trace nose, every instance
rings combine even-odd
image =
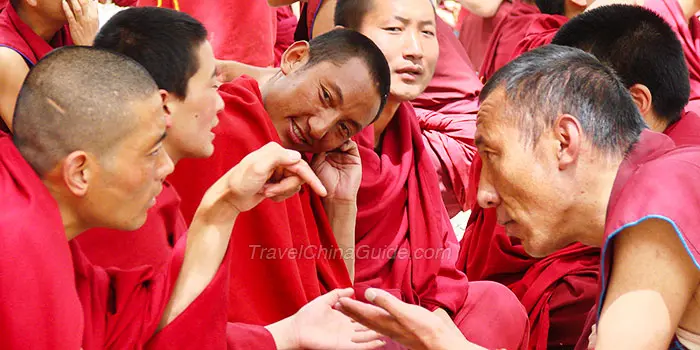
[[[156,175],[158,180],[164,181],[166,177],[174,171],[174,164],[172,160],[165,150],[161,152],[161,157],[157,171]]]
[[[486,171],[483,166],[480,173],[480,177],[477,195],[477,201],[479,205],[483,208],[494,208],[499,206],[501,202],[501,199],[493,184],[487,171]]]
[[[421,33],[418,31],[406,31],[407,34],[404,39],[404,50],[403,55],[405,59],[412,60],[419,60],[423,58],[423,49],[420,37]]]
[[[315,140],[319,140],[323,138],[331,129],[336,123],[337,118],[336,113],[328,111],[323,112],[309,118],[309,132],[310,136]]]

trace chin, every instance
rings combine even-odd
[[[522,243],[524,249],[527,254],[534,258],[543,258],[557,251],[555,249],[551,249],[551,247],[527,240],[523,240]]]

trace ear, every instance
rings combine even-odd
[[[635,104],[644,118],[647,119],[648,114],[652,111],[652,95],[649,89],[645,85],[639,84],[633,84],[629,89],[630,94]]]
[[[175,107],[174,102],[176,99],[174,96],[167,91],[163,89],[159,89],[159,93],[163,102],[163,107],[164,111],[169,118],[172,118],[172,114]]]
[[[38,0],[25,0],[30,7],[36,7],[38,3]]]
[[[333,30],[340,29],[345,29],[345,27],[341,25],[335,25],[335,28],[334,26]]]
[[[583,8],[587,7],[588,4],[586,0],[569,0],[571,3],[579,7]]]
[[[554,135],[559,145],[557,154],[559,170],[564,170],[575,164],[581,152],[583,137],[583,131],[579,121],[574,117],[568,114],[564,114],[559,116],[555,122],[553,129]]]
[[[91,169],[91,160],[87,153],[83,151],[75,151],[68,155],[63,161],[61,172],[62,179],[67,188],[76,196],[81,197],[85,196],[88,190],[89,184],[92,179],[94,169]]]
[[[280,67],[283,74],[287,75],[292,72],[306,64],[307,61],[308,63],[310,47],[308,41],[298,41],[294,43],[286,50],[281,59],[281,63]]]

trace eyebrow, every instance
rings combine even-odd
[[[167,131],[165,131],[158,139],[156,142],[154,142],[151,148],[155,147],[159,144],[165,139],[167,135]]]
[[[436,25],[435,21],[431,20],[422,20],[424,21],[419,21],[418,23],[420,26],[429,25],[435,26]],[[394,18],[399,21],[403,23],[403,24],[407,24],[411,22],[411,20],[400,16],[395,15]]]

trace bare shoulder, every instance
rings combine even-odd
[[[0,47],[0,59],[3,63],[0,67],[0,71],[5,72],[17,69],[22,68],[27,71],[29,70],[27,64],[24,59],[20,54],[13,50],[9,48],[5,47]]]

